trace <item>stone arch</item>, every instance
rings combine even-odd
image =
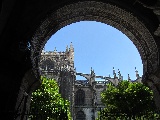
[[[75,100],[75,105],[84,105],[85,103],[85,91],[81,89],[79,89],[76,91]]]
[[[151,73],[157,70],[158,62],[158,51],[157,46],[152,35],[145,25],[135,16],[128,12],[114,5],[107,3],[98,2],[92,1],[86,1],[82,2],[79,2],[65,6],[55,11],[46,18],[38,28],[32,38],[31,43],[32,44],[31,51],[31,55],[32,63],[34,70],[34,71],[37,76],[39,75],[38,70],[38,63],[40,55],[40,53],[48,39],[60,29],[69,24],[77,22],[86,20],[91,21],[96,21],[111,25],[119,30],[123,33],[131,40],[138,50],[140,54],[142,60],[143,66],[143,73],[147,73],[145,72]]]
[[[21,95],[24,96],[26,101],[29,100],[24,92],[27,87],[27,95],[31,94],[30,88],[36,89],[35,86],[39,86],[40,83],[39,78],[39,68],[38,64],[41,52],[42,49],[45,43],[55,32],[63,27],[72,23],[84,20],[93,20],[105,23],[110,25],[120,30],[131,39],[137,48],[141,56],[143,63],[144,67],[144,73],[143,77],[149,85],[154,90],[155,98],[160,109],[160,72],[158,60],[159,61],[157,45],[159,48],[160,27],[159,12],[159,1],[155,0],[135,0],[131,1],[125,0],[97,0],[93,1],[87,0],[80,0],[54,1],[49,1],[45,2],[41,0],[37,3],[28,1],[24,2],[6,2],[7,1],[2,2],[1,16],[2,20],[0,22],[2,26],[0,29],[1,39],[1,51],[4,51],[4,47],[8,49],[4,52],[2,52],[2,60],[5,66],[6,67],[2,67],[1,78],[4,79],[1,89],[3,92],[2,97],[1,108],[3,114],[1,118],[11,118],[8,113],[14,110],[15,102],[17,98],[16,110],[20,108],[26,109],[21,103],[22,99]],[[28,42],[31,46],[31,54],[32,66],[29,58],[30,54],[30,50],[25,51],[28,46]],[[7,11],[4,6],[9,6]],[[21,82],[20,92],[18,92],[20,84]],[[7,68],[15,68],[15,70],[9,69]],[[34,78],[30,79],[30,74]],[[31,81],[29,82],[26,85],[26,81]],[[154,38],[157,42],[155,44]],[[76,2],[78,1],[84,1],[82,2]],[[101,1],[107,2],[105,3],[99,1]],[[146,74],[147,71],[150,74]],[[35,34],[32,33],[35,31]],[[10,76],[7,74],[10,73]],[[43,19],[43,21],[39,22]],[[32,69],[29,71],[27,70]]]

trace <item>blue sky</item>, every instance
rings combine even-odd
[[[96,75],[109,76],[113,77],[113,67],[114,67],[117,74],[119,68],[120,71],[123,76],[123,79],[128,79],[128,73],[129,75],[132,80],[136,79],[135,72],[135,66],[139,72],[140,76],[142,76],[143,72],[143,67],[142,63],[141,58],[137,49],[129,38],[120,31],[113,27],[106,24],[94,21],[83,21],[79,22],[73,23],[70,25],[68,25],[62,28],[53,35],[52,36],[48,41],[45,46],[45,51],[53,51],[56,46],[57,51],[65,51],[67,45],[69,46],[72,41],[74,48],[74,58],[75,64],[74,64],[77,71],[77,72],[86,73],[90,73],[91,67],[93,68],[96,74]],[[81,77],[77,77],[77,79],[82,79]]]

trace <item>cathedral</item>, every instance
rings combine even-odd
[[[117,76],[113,67],[113,78],[109,76],[108,77],[104,76],[97,76],[92,68],[91,69],[89,74],[82,73],[76,72],[76,70],[74,67],[74,48],[71,42],[70,47],[67,46],[65,51],[63,52],[57,52],[56,47],[54,51],[45,51],[43,50],[41,54],[41,58],[39,64],[39,69],[42,76],[45,76],[49,78],[55,79],[58,83],[60,90],[61,91],[59,91],[63,98],[64,98],[70,101],[71,105],[70,104],[71,115],[73,119],[74,120],[95,120],[98,116],[98,111],[99,111],[105,107],[101,101],[101,92],[106,89],[106,84],[110,82],[114,84],[115,86],[118,85],[119,81],[123,80],[123,76],[121,74],[119,70]],[[135,70],[137,79],[133,81],[140,82],[141,82],[142,78],[139,75],[137,70]],[[87,79],[85,80],[77,80],[76,77],[78,75],[83,77]],[[129,73],[128,76],[128,80],[132,81],[129,76]],[[97,81],[96,78],[100,79],[102,79]]]

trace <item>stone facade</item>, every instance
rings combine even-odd
[[[104,106],[102,102],[101,101],[101,92],[106,89],[106,84],[110,82],[112,82],[115,86],[118,85],[119,81],[123,80],[123,76],[121,74],[119,70],[118,71],[118,77],[113,67],[113,73],[114,77],[113,78],[104,76],[97,76],[92,68],[89,74],[79,73],[78,74],[74,68],[74,49],[72,44],[71,43],[70,48],[66,47],[66,51],[64,52],[57,52],[56,49],[53,51],[49,51],[47,52],[43,50],[41,54],[41,59],[39,65],[41,75],[54,79],[58,82],[60,89],[59,93],[60,92],[63,98],[67,99],[71,102],[71,106],[70,106],[73,118],[73,120],[96,120],[94,119],[98,117],[98,112],[99,110],[104,108]],[[139,75],[137,69],[136,72],[136,77],[137,77],[136,81],[141,82],[141,78]],[[83,77],[87,79],[85,80],[76,80],[76,75],[82,76]],[[97,81],[96,78],[100,78],[101,80],[102,81]],[[128,80],[130,80],[131,82],[129,75],[128,76]]]

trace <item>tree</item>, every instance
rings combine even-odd
[[[31,102],[31,114],[32,120],[36,119],[37,120],[39,117],[39,119],[52,120],[56,119],[63,120],[68,120],[70,119],[69,102],[68,100],[63,99],[59,93],[59,89],[58,85],[56,81],[52,79],[48,79],[45,77],[41,77],[42,83],[39,89],[38,89],[32,93]]]
[[[102,111],[103,115],[103,117],[107,116],[109,113],[113,113],[117,115],[119,114],[124,115],[131,117],[136,117],[141,116],[145,113],[149,113],[153,112],[156,108],[153,98],[153,94],[152,90],[148,89],[150,88],[141,83],[135,82],[130,82],[126,80],[123,81],[119,82],[119,83],[116,87],[112,84],[111,83],[107,85],[106,90],[102,92],[101,97],[102,102],[105,104],[106,108]]]

